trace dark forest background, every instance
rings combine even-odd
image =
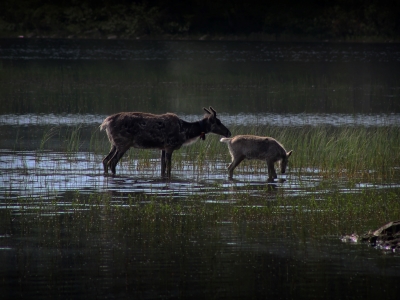
[[[139,1],[117,0],[2,0],[0,6],[0,37],[11,37],[20,35],[33,37],[144,38],[200,38],[233,37],[283,39],[308,39],[355,40],[359,39],[382,40],[399,40],[400,32],[400,0],[394,0],[287,0],[271,1],[249,0],[145,0]]]

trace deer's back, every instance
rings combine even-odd
[[[180,119],[174,114],[169,113],[160,115],[146,113],[128,112],[120,113],[107,117],[104,121],[102,127],[106,127],[107,133],[111,142],[118,146],[128,146],[138,148],[154,148],[158,149],[173,148],[175,149],[180,147],[183,143],[185,139],[184,133],[182,131],[182,120]]]

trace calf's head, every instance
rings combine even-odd
[[[291,155],[293,150],[292,150],[288,152],[287,151],[285,158],[284,156],[280,162],[280,166],[281,172],[283,174],[285,173],[288,162],[288,159]]]
[[[208,131],[213,133],[227,137],[231,137],[231,132],[225,127],[217,117],[217,113],[210,105],[209,109],[205,108],[203,108],[207,114],[203,120],[203,123],[205,123]]]

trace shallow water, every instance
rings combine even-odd
[[[285,175],[278,174],[281,182],[267,184],[266,168],[244,165],[236,169],[234,180],[227,179],[228,152],[214,161],[206,160],[202,165],[181,155],[169,181],[160,178],[159,152],[150,150],[137,156],[134,150],[117,167],[118,176],[104,176],[101,161],[109,147],[104,134],[98,132],[98,126],[107,115],[124,110],[141,110],[157,113],[174,112],[187,121],[200,120],[203,106],[215,106],[222,122],[229,127],[243,126],[247,128],[320,126],[341,127],[361,126],[372,130],[386,126],[400,128],[400,45],[355,44],[204,42],[30,40],[0,40],[0,289],[6,298],[142,298],[211,298],[344,299],[397,299],[400,264],[398,253],[382,252],[362,244],[345,244],[338,239],[344,230],[365,231],[381,226],[377,219],[333,220],[331,224],[305,217],[300,225],[290,214],[290,202],[312,199],[323,201],[330,196],[350,194],[361,198],[365,191],[375,191],[384,203],[389,194],[400,195],[399,174],[400,166],[393,166],[393,176],[384,180],[353,178],[351,183],[346,177],[328,178],[316,167],[299,170],[290,165]],[[281,198],[288,201],[274,221],[252,218],[237,220],[231,215],[213,216],[226,207],[260,209],[279,204]],[[153,203],[160,205],[167,202],[166,212],[152,212]],[[67,144],[73,133],[80,133],[75,144]],[[143,207],[142,213],[134,213],[137,207]]]
[[[268,177],[266,167],[259,169],[240,167],[235,171],[234,180],[229,180],[227,174],[227,164],[224,160],[215,162],[201,171],[192,161],[181,161],[182,167],[176,167],[173,171],[172,181],[160,178],[161,171],[158,158],[150,159],[147,167],[139,166],[141,159],[122,160],[118,167],[118,172],[116,176],[104,176],[101,161],[104,156],[91,153],[80,152],[69,154],[45,151],[41,152],[1,150],[0,174],[1,184],[0,200],[17,201],[22,198],[32,198],[51,199],[55,197],[62,197],[67,191],[78,191],[83,194],[116,192],[122,195],[139,194],[156,195],[160,197],[171,197],[183,198],[193,195],[200,195],[204,193],[237,195],[239,190],[255,196],[260,193],[265,193],[265,189],[269,185],[271,190],[279,189],[288,197],[295,197],[313,194],[327,194],[334,188],[338,193],[357,193],[365,189],[381,189],[385,191],[397,190],[400,186],[397,181],[391,182],[373,182],[359,181],[350,188],[346,178],[335,180],[334,185],[322,185],[324,178],[317,169],[298,171],[289,167],[286,175],[279,174],[279,178],[273,183],[267,183]],[[0,206],[10,204],[6,202]],[[236,202],[233,197],[232,203]]]

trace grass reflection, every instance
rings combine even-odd
[[[114,195],[103,193],[87,195],[76,192],[71,192],[62,197],[47,199],[27,198],[16,201],[5,201],[2,211],[7,213],[11,219],[19,215],[19,219],[50,227],[54,225],[49,217],[67,214],[85,224],[86,230],[96,230],[104,217],[108,219],[108,225],[113,227],[113,231],[117,232],[124,228],[135,228],[139,226],[154,226],[161,223],[164,231],[171,230],[176,227],[199,224],[212,224],[227,223],[236,224],[251,223],[263,230],[272,230],[278,224],[288,222],[293,225],[291,229],[292,233],[299,234],[307,227],[307,231],[319,236],[330,235],[337,235],[352,231],[362,233],[369,225],[373,228],[390,220],[400,219],[400,204],[398,200],[399,188],[391,191],[365,190],[360,193],[349,193],[345,194],[334,191],[327,195],[313,195],[309,197],[287,197],[283,192],[274,192],[272,201],[268,191],[264,189],[264,195],[255,196],[248,193],[209,195],[192,195],[182,199],[177,199],[172,196],[166,197],[156,195],[136,194],[126,194]]]

